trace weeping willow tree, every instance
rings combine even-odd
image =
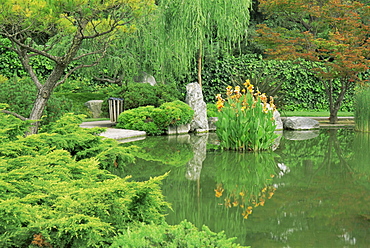
[[[156,78],[163,81],[167,78],[180,78],[197,69],[198,74],[198,83],[203,84],[201,76],[204,56],[220,52],[229,53],[239,45],[246,36],[249,23],[249,12],[252,0],[159,0],[157,4],[156,12],[146,18],[142,26],[129,38],[124,38],[117,40],[116,47],[112,49],[110,59],[106,60],[105,66],[115,78],[119,77],[125,80],[129,80],[128,76],[139,71],[143,71],[155,74]]]

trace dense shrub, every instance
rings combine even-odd
[[[161,84],[159,83],[153,86],[147,83],[127,83],[127,84],[109,93],[109,97],[115,97],[124,99],[124,109],[127,110],[144,106],[152,105],[150,106],[158,107],[165,102],[169,102],[181,99],[181,95],[174,84]],[[105,101],[103,109],[104,112],[108,113],[108,105],[107,101]]]
[[[136,108],[140,106],[152,105],[158,108],[161,104],[179,99],[180,97],[179,93],[175,86],[176,85],[157,84],[153,86],[149,84],[145,83],[129,83],[119,92],[119,96],[125,99],[125,109],[129,109]]]
[[[205,106],[207,106],[207,117],[216,117],[217,115],[217,108],[216,104],[212,103],[209,103]]]
[[[164,220],[163,210],[168,206],[163,200],[159,185],[162,178],[155,178],[145,182],[128,182],[126,178],[119,178],[101,168],[124,166],[127,162],[133,162],[132,148],[120,146],[117,141],[97,136],[104,129],[83,129],[79,127],[82,117],[69,114],[49,126],[50,133],[41,133],[25,137],[21,136],[11,139],[12,135],[20,132],[5,132],[10,129],[16,131],[15,126],[19,126],[17,121],[8,124],[6,120],[13,121],[11,116],[0,113],[0,121],[3,125],[1,134],[4,139],[0,139],[0,189],[2,193],[0,197],[0,247],[27,247],[32,245],[50,247],[105,247],[111,243],[115,235],[129,226],[137,222],[162,224]]]
[[[237,244],[233,243],[234,238],[228,239],[223,232],[217,233],[212,232],[208,227],[204,226],[199,231],[194,225],[187,221],[183,221],[178,225],[171,226],[167,225],[141,225],[135,228],[128,230],[126,234],[118,237],[111,247],[114,248],[122,247],[133,248],[162,247],[178,248],[197,247],[205,247],[222,248],[226,247],[231,248],[244,247]]]
[[[177,101],[163,103],[158,109],[161,111],[158,111],[154,112],[153,118],[154,122],[159,123],[159,127],[164,128],[165,128],[170,125],[178,125],[187,124],[191,122],[193,118],[194,112],[194,110],[187,104],[179,100],[175,100]]]
[[[138,130],[145,131],[150,135],[158,135],[164,133],[169,125],[178,125],[183,124],[190,123],[193,117],[194,112],[189,105],[178,100],[166,103],[163,103],[160,107],[156,108],[153,106],[137,107],[139,108],[132,109],[125,111],[119,115],[117,126],[119,128]]]
[[[137,222],[162,224],[164,220],[163,210],[166,205],[160,190],[159,184],[162,178],[155,178],[145,182],[129,182],[125,179],[119,178],[106,171],[100,170],[97,159],[93,158],[77,162],[71,157],[67,151],[55,150],[45,155],[27,156],[22,156],[12,159],[2,160],[0,172],[1,190],[7,193],[0,196],[0,247],[27,247],[31,245],[59,247],[105,247],[111,243],[114,236],[122,230]]]
[[[0,225],[0,246],[5,248],[18,247],[58,247],[62,248],[105,247],[126,247],[142,237],[140,226],[153,228],[157,237],[169,237],[165,240],[169,244],[212,244],[230,246],[231,240],[226,239],[224,233],[216,234],[205,228],[198,232],[192,224],[186,222],[172,227],[164,222],[164,211],[170,206],[164,201],[160,186],[161,182],[166,175],[141,182],[128,181],[129,177],[120,178],[101,168],[108,166],[120,167],[131,161],[134,148],[121,146],[117,141],[96,136],[104,129],[86,129],[78,128],[83,116],[66,115],[60,120],[48,126],[49,133],[41,133],[26,137],[21,136],[24,123],[14,117],[0,112],[0,158]],[[124,163],[117,163],[118,159],[126,157]],[[131,231],[138,234],[127,236]],[[6,104],[1,104],[0,109],[4,108]],[[188,241],[180,240],[183,238],[189,239]],[[170,237],[168,231],[172,233]]]

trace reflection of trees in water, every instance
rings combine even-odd
[[[276,151],[281,155],[281,160],[290,168],[290,172],[275,180],[278,190],[271,204],[264,209],[268,214],[263,216],[258,222],[253,222],[253,226],[250,226],[248,238],[254,239],[254,233],[262,239],[269,240],[273,243],[273,247],[283,247],[287,245],[294,247],[300,247],[303,243],[310,247],[342,247],[346,245],[358,245],[362,247],[370,242],[368,232],[370,225],[365,213],[369,211],[370,199],[368,192],[370,182],[367,177],[366,187],[357,180],[359,166],[350,161],[360,153],[361,149],[356,143],[358,137],[354,136],[352,130],[321,130],[320,136],[312,140],[296,141],[281,141],[282,148]],[[251,246],[267,247],[257,241]],[[365,143],[369,154],[369,145],[368,139]],[[370,164],[368,158],[366,163]]]
[[[329,167],[338,164],[345,166],[346,162],[353,152],[352,148],[353,138],[353,131],[348,129],[329,129],[327,130],[320,130],[320,135],[316,138],[305,140],[282,140],[280,146],[276,152],[281,156],[281,161],[291,168],[298,166],[306,166],[308,170],[313,170],[324,167]]]

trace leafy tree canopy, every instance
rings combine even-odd
[[[64,82],[68,76],[78,69],[96,65],[104,56],[113,39],[120,33],[134,32],[136,20],[149,13],[155,8],[154,0],[109,0],[105,1],[95,0],[36,0],[32,1],[24,0],[1,0],[2,10],[0,14],[0,35],[7,38],[11,41],[10,46],[0,42],[0,46],[16,52],[23,66],[37,87],[38,93],[32,110],[29,119],[34,120],[40,120],[46,104],[51,94],[56,87]],[[54,66],[49,75],[37,75],[34,67],[30,61],[35,56],[44,57],[51,61]],[[92,49],[88,51],[82,49],[84,44],[88,44]],[[37,122],[31,132],[37,132]],[[86,63],[86,58],[91,58],[90,63]]]
[[[310,0],[260,0],[260,8],[267,17],[274,20],[274,25],[269,26],[265,24],[259,26],[259,36],[258,40],[267,46],[266,52],[272,58],[287,60],[293,60],[300,58],[314,62],[321,62],[324,66],[320,68],[317,66],[315,70],[324,81],[329,99],[330,109],[331,114],[330,118],[332,123],[336,122],[336,115],[344,96],[352,82],[359,81],[358,74],[369,69],[370,63],[370,7],[357,1],[329,0],[314,1]],[[332,81],[336,79],[341,81],[341,92],[335,100],[331,93],[333,89]]]

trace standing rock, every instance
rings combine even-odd
[[[186,86],[187,93],[185,101],[194,111],[194,116],[192,121],[190,124],[190,131],[199,132],[208,132],[209,128],[207,116],[207,109],[205,101],[203,99],[202,89],[198,83],[191,83]]]

